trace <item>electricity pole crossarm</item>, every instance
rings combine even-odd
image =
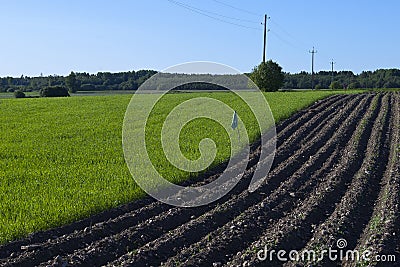
[[[264,26],[264,38],[263,55],[263,63],[267,62],[266,61],[266,56],[267,40],[267,32],[271,31],[270,30],[269,28],[268,30],[267,23],[268,25],[268,20],[271,18],[266,15],[268,14],[265,14],[264,19],[264,23],[262,23]]]
[[[312,54],[312,56],[312,80],[311,89],[314,90],[314,56],[317,52],[313,46],[313,50],[308,52]]]

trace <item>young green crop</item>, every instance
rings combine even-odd
[[[134,182],[125,163],[121,141],[122,127],[125,111],[130,99],[130,95],[113,95],[109,96],[96,96],[63,98],[17,99],[1,99],[0,134],[0,244],[26,235],[33,232],[59,226],[144,196],[143,192]],[[251,140],[255,140],[259,134],[253,116],[232,93],[187,93],[187,94],[168,94],[153,112],[147,126],[155,135],[147,138],[151,158],[160,172],[174,182],[179,182],[194,174],[187,173],[177,169],[168,162],[162,152],[156,135],[161,131],[162,123],[168,113],[175,105],[193,97],[204,96],[216,98],[236,108],[240,116],[244,121]],[[198,145],[200,140],[206,137],[213,139],[217,145],[218,153],[213,165],[224,162],[230,154],[230,148],[226,145],[229,140],[229,135],[213,121],[206,119],[198,119],[191,122],[184,127],[180,136],[180,145],[183,155],[194,160],[199,156]],[[332,93],[332,92],[265,93],[270,105],[276,121],[287,118],[294,112]],[[142,95],[143,101],[147,101],[148,95]]]

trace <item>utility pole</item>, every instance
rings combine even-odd
[[[331,67],[331,85],[333,83],[334,79],[334,64],[336,64],[336,62],[334,62],[333,58],[331,62],[330,61]]]
[[[314,90],[314,56],[317,52],[316,50],[315,52],[314,46],[312,51],[310,51],[308,52],[312,54],[312,84],[311,89]]]
[[[269,19],[271,18],[266,15],[268,14],[265,14],[264,19],[264,23],[262,23],[264,26],[264,38],[263,55],[263,63],[267,62],[266,61],[266,56],[267,40],[267,32],[271,31],[267,28],[267,23],[268,19]]]

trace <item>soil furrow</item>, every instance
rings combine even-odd
[[[390,104],[387,95],[383,98],[382,110],[374,124],[374,129],[371,134],[363,162],[361,168],[354,176],[348,189],[343,197],[337,205],[334,211],[330,217],[313,230],[314,234],[310,242],[306,245],[305,249],[320,252],[322,249],[335,248],[337,239],[344,238],[347,242],[346,249],[354,249],[358,237],[371,216],[373,204],[377,198],[379,185],[387,162],[384,160],[388,158],[388,152],[386,148],[389,142],[387,133],[389,124]],[[335,264],[326,260],[317,263],[324,265]],[[288,266],[295,266],[295,264],[288,264]]]
[[[310,119],[314,115],[319,113],[324,110],[328,107],[340,100],[349,99],[353,96],[349,95],[335,95],[330,97],[326,98],[315,103],[308,108],[297,112],[289,118],[280,123],[277,128],[280,127],[282,133],[289,136],[293,133],[292,124],[302,125]],[[287,139],[281,139],[281,143],[282,142]],[[288,132],[290,134],[285,134]]]
[[[119,235],[118,240],[119,241],[108,239],[107,243],[108,242],[117,243],[126,242],[131,244],[132,243],[131,239],[133,240],[135,236],[136,235],[130,236],[130,230],[126,231],[127,235],[125,237],[123,234]],[[97,256],[93,255],[93,257],[89,257],[87,251],[87,250],[91,250],[91,248],[83,251],[84,252],[81,253],[86,255],[85,260],[90,260],[90,258],[94,258],[92,259],[98,258]],[[172,229],[174,228],[169,226],[171,226],[171,224],[166,224],[164,221],[165,228],[164,226],[166,233],[168,229]],[[217,219],[217,221],[222,223],[226,221],[227,221],[228,217],[221,216],[224,218],[222,218],[218,221]],[[352,102],[354,105],[357,104],[357,99],[360,97],[356,97]],[[173,224],[172,224],[174,227],[176,222],[180,223],[181,222],[179,219],[175,219],[175,223]],[[240,199],[245,200],[247,195],[245,195],[240,197]],[[248,202],[250,206],[250,204],[258,200],[252,200]],[[197,234],[192,234],[191,236],[192,238],[198,236]],[[216,221],[215,219],[209,221],[213,223],[213,225]],[[83,262],[81,261],[74,261],[74,264],[78,264],[78,262]],[[243,205],[239,203],[237,206],[239,208]],[[209,206],[205,208],[209,208],[213,207],[213,205],[209,205]],[[121,255],[125,253],[127,251],[120,250],[121,252],[125,252],[121,254]],[[234,211],[237,213],[241,210],[239,209]],[[103,249],[102,253],[106,253],[106,250]],[[252,173],[248,173],[249,179]],[[156,233],[152,230],[152,234]],[[96,254],[94,250],[92,254]],[[238,201],[235,198],[234,201]],[[221,208],[217,206],[217,209]],[[121,241],[121,237],[123,240],[125,241]],[[100,245],[104,247],[104,244]],[[111,247],[109,250],[112,251]],[[224,203],[225,199],[223,202],[220,203]],[[104,255],[101,257],[104,258]],[[305,130],[307,129],[303,129],[303,131]],[[187,211],[188,213],[191,211]],[[100,243],[102,242],[104,241],[100,241]]]
[[[341,116],[340,117],[340,113],[336,119],[337,120],[341,121],[340,120]],[[296,169],[300,167],[303,164],[301,163],[300,163]],[[295,161],[291,160],[288,162],[291,162],[293,165],[293,162],[297,162]],[[157,264],[160,262],[153,262],[153,264]],[[157,252],[160,252],[160,248],[156,249],[159,251]],[[343,116],[344,119],[347,116]],[[224,217],[227,217],[227,215],[224,215]],[[165,241],[163,242],[167,244],[167,242]],[[277,180],[271,179],[272,180],[276,181]],[[253,198],[256,196],[252,196]],[[176,239],[176,235],[174,238]],[[265,190],[264,193],[266,193]],[[345,113],[344,111],[343,113]],[[160,241],[159,239],[158,241]],[[188,243],[187,241],[186,243]],[[171,237],[170,238],[171,240]]]
[[[400,99],[397,94],[392,94],[392,114],[388,133],[390,150],[386,171],[384,172],[378,199],[375,204],[373,213],[368,224],[365,228],[363,233],[357,244],[356,250],[361,251],[368,249],[371,253],[371,262],[367,262],[371,265],[375,265],[379,263],[373,259],[378,255],[395,255],[397,259],[400,259],[399,251],[396,251],[396,246],[399,242],[396,239],[400,233],[396,229],[396,217],[399,217],[400,187],[400,162],[398,146],[400,142]],[[347,266],[355,266],[356,262],[347,262]]]
[[[347,98],[343,98],[334,103],[328,107],[324,107],[324,111],[317,111],[318,113],[309,119],[304,123],[307,129],[313,129],[310,131],[305,131],[301,127],[295,132],[291,135],[283,139],[279,139],[283,141],[283,145],[284,149],[277,151],[274,161],[276,162],[280,162],[286,157],[293,154],[296,149],[300,148],[301,144],[303,144],[311,140],[310,138],[314,137],[316,132],[320,130],[325,126],[327,122],[331,121],[337,110],[341,110],[347,103]]]
[[[380,105],[380,101],[374,101],[371,107],[359,124],[356,131],[353,134],[345,149],[343,149],[340,163],[334,167],[328,175],[318,178],[322,180],[309,196],[304,201],[300,201],[295,209],[289,214],[266,228],[264,232],[259,239],[246,249],[236,255],[228,265],[240,265],[245,262],[262,266],[266,262],[260,262],[256,257],[255,251],[262,249],[265,245],[272,249],[279,248],[292,249],[301,249],[309,239],[312,228],[312,225],[317,225],[333,212],[335,205],[345,193],[351,179],[361,166],[363,153],[366,149],[368,139],[372,131],[372,126],[379,113]],[[274,261],[267,264],[281,265],[281,263]],[[378,97],[374,100],[379,100]]]

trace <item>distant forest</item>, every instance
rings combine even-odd
[[[77,91],[91,91],[114,90],[135,90],[145,81],[158,72],[151,70],[140,70],[138,71],[132,71],[115,73],[105,72],[98,72],[97,74],[81,73],[71,73],[69,76],[73,74],[75,82],[77,86]],[[39,91],[43,88],[50,86],[60,86],[67,87],[68,75],[67,77],[55,75],[35,77],[30,77],[22,75],[22,76],[18,78],[8,77],[0,78],[0,92],[11,92],[18,90],[25,92],[35,91]]]
[[[350,71],[346,71],[332,72],[326,71],[322,71],[315,73],[314,80],[315,89],[324,89],[329,88],[330,84],[334,81],[338,82],[342,88],[352,89],[371,88],[400,88],[400,69],[380,69],[375,71],[364,71],[357,75]],[[285,77],[283,89],[304,89],[311,88],[311,74],[307,72],[299,72],[301,73],[293,74],[285,73]]]
[[[374,71],[365,71],[357,75],[350,71],[341,71],[335,72],[321,71],[314,74],[314,84],[316,89],[322,89],[329,88],[332,81],[336,81],[344,88],[352,89],[363,88],[400,88],[400,69],[381,69]],[[76,80],[77,91],[125,90],[135,90],[145,81],[157,72],[153,70],[141,70],[115,73],[105,72],[98,72],[97,74],[79,73],[73,73]],[[6,77],[0,78],[0,92],[12,92],[18,90],[25,92],[36,91],[48,86],[63,86],[67,87],[68,77],[54,75],[35,77],[22,76],[18,78],[12,77]],[[311,74],[307,72],[302,72],[294,74],[285,73],[285,79],[283,89],[306,89],[311,88]]]

